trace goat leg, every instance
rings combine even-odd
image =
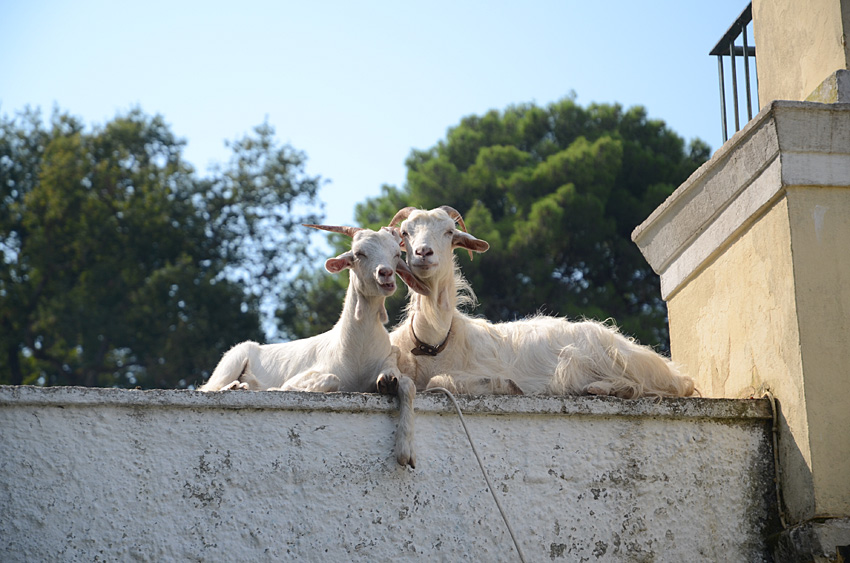
[[[395,395],[398,393],[399,381],[397,376],[393,373],[381,373],[377,379],[377,389],[380,394],[385,395]]]
[[[399,419],[396,434],[395,450],[397,462],[402,466],[408,465],[415,469],[416,458],[413,446],[414,428],[414,401],[416,390],[414,383],[409,377],[402,376],[397,380],[399,405]]]
[[[398,368],[398,358],[400,353],[398,347],[391,345],[391,352],[385,360],[382,366],[381,371],[377,378],[376,383],[378,392],[383,395],[396,395],[398,392],[399,378],[402,377]]]
[[[524,392],[514,380],[509,378],[480,376],[472,374],[441,374],[431,378],[427,385],[427,389],[438,387],[446,389],[455,395],[459,394],[482,395],[486,394],[501,395],[524,395]]]
[[[241,381],[238,379],[231,382],[220,389],[220,391],[237,390],[249,390],[250,388],[248,384]]]

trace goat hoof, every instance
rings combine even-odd
[[[397,395],[399,382],[397,377],[395,375],[382,373],[379,376],[377,380],[377,388],[379,393],[383,395]]]
[[[508,395],[524,395],[523,390],[511,379],[507,379],[506,382],[508,389]]]
[[[415,462],[416,464],[415,454],[411,452],[411,453],[404,452],[397,455],[397,461],[400,466],[404,467],[409,465],[410,467],[415,469]]]
[[[612,395],[612,390],[611,385],[601,381],[588,385],[585,389],[587,393],[591,395],[604,396],[608,396]]]

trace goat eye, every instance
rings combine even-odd
[[[406,230],[402,230],[401,233],[402,237],[408,237],[408,232]]]
[[[366,254],[360,251],[359,251],[355,253],[355,257],[358,259],[364,259],[366,258]]]

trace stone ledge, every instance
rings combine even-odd
[[[807,102],[773,101],[726,143],[639,226],[632,232],[632,238],[656,273],[661,276],[662,297],[667,300],[703,265],[719,253],[734,236],[753,222],[791,186],[844,187],[850,185],[850,104],[827,104]]]
[[[397,465],[393,451],[397,401],[380,395],[234,391],[209,394],[192,391],[0,387],[0,561],[245,561],[302,560],[353,561],[462,560],[515,561],[514,547],[460,425],[445,396],[419,396],[416,401],[416,469]],[[766,539],[776,528],[769,406],[766,400],[683,399],[655,401],[584,397],[468,397],[459,398],[470,434],[528,560],[688,561],[696,554],[707,560],[770,561]]]
[[[824,80],[806,99],[806,101],[825,103],[846,103],[850,102],[850,70],[844,69],[839,69]]]
[[[298,411],[370,412],[394,412],[397,408],[395,398],[372,394],[350,393],[317,393],[282,391],[232,391],[208,393],[186,390],[134,390],[103,388],[12,386],[0,386],[0,406],[65,406],[168,407],[203,409],[262,409]],[[693,418],[710,419],[770,419],[772,415],[769,401],[765,399],[712,399],[700,398],[627,400],[609,397],[580,396],[576,397],[524,396],[458,396],[458,403],[465,414],[530,415],[567,415],[645,417],[683,419]],[[454,412],[453,407],[442,394],[418,393],[415,402],[416,412]]]

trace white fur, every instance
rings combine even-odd
[[[351,250],[326,262],[326,269],[333,273],[350,268],[350,279],[340,319],[330,331],[308,338],[285,343],[261,345],[251,341],[241,342],[225,353],[208,381],[201,388],[201,392],[231,389],[264,390],[288,390],[322,392],[376,392],[379,378],[387,392],[395,392],[395,385],[399,385],[400,413],[396,444],[397,459],[401,465],[416,464],[413,452],[412,384],[401,383],[402,377],[397,368],[398,350],[391,346],[384,324],[388,321],[384,300],[396,291],[395,274],[399,273],[416,285],[400,256],[400,239],[395,229],[383,228],[379,232],[363,229],[354,234]]]
[[[493,323],[466,315],[457,310],[458,301],[475,300],[471,290],[459,272],[453,254],[455,247],[483,253],[489,247],[487,243],[457,229],[453,218],[444,209],[413,210],[400,226],[408,264],[418,279],[431,289],[430,296],[411,294],[406,319],[390,333],[391,343],[400,350],[398,368],[413,379],[417,388],[442,387],[458,393],[473,393],[571,395],[585,394],[610,395],[626,398],[688,396],[694,392],[694,380],[681,374],[668,359],[624,336],[612,325],[593,321],[571,322],[565,319],[541,315],[513,322]],[[435,346],[443,342],[451,327],[447,348],[435,357],[410,353],[415,345],[410,331],[411,324],[419,341]]]
[[[219,390],[238,380],[253,390],[281,389],[286,390],[367,392],[376,390],[376,379],[388,360],[393,361],[390,343],[383,325],[386,321],[385,298],[396,291],[395,273],[400,254],[398,241],[389,229],[378,232],[363,230],[356,233],[352,241],[352,250],[326,262],[326,268],[333,274],[350,267],[350,279],[340,319],[330,331],[309,338],[283,343],[262,345],[249,341],[238,344],[225,354],[207,383],[200,388],[204,391]]]

